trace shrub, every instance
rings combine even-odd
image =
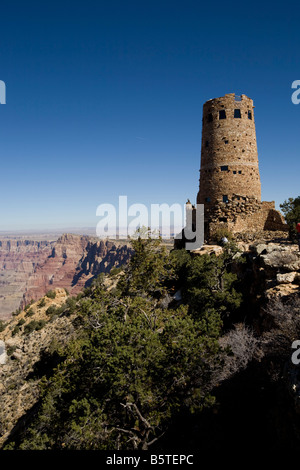
[[[30,317],[34,315],[34,312],[32,308],[30,308],[26,313],[26,317]]]
[[[222,381],[227,380],[238,372],[246,368],[249,362],[253,359],[254,353],[258,343],[258,341],[254,335],[254,331],[244,324],[240,323],[234,325],[234,328],[230,330],[225,335],[220,338],[219,343],[221,345],[223,354],[223,359],[212,372],[211,380],[214,385],[218,385]]]
[[[286,221],[289,226],[289,235],[292,240],[297,240],[296,224],[300,222],[300,196],[296,197],[298,198],[288,198],[290,199],[284,201],[283,204],[280,204],[280,207],[284,215]]]
[[[7,346],[6,351],[7,355],[10,356],[14,353],[17,348],[17,346],[15,345],[13,346]]]
[[[229,271],[235,252],[230,243],[225,247],[221,255],[192,257],[184,251],[171,256],[160,247],[160,240],[139,238],[132,241],[134,253],[118,283],[117,289],[113,292],[106,287],[101,276],[76,299],[70,299],[58,310],[67,311],[75,305],[78,312],[75,337],[60,352],[54,343],[49,350],[60,365],[41,382],[41,400],[34,416],[29,417],[22,435],[17,436],[15,447],[23,450],[70,449],[103,450],[115,447],[117,442],[119,450],[146,449],[167,431],[179,417],[193,413],[200,413],[203,408],[214,403],[209,383],[211,372],[218,366],[220,351],[218,340],[221,332],[222,320],[240,307],[241,298],[234,288],[237,277]],[[248,359],[246,348],[253,344],[250,333],[237,331],[226,344],[240,359],[240,369]],[[158,301],[177,288],[182,290],[181,305],[167,308],[158,308]],[[26,325],[28,331],[36,330],[39,321]],[[42,369],[37,372],[44,374],[45,370],[42,361]]]
[[[19,308],[11,314],[14,316],[18,316],[21,312],[22,311],[21,308]]]
[[[42,298],[39,303],[38,306],[40,307],[44,307],[46,304],[45,298]]]
[[[63,448],[67,439],[69,449],[102,449],[111,448],[119,441],[124,449],[132,449],[132,438],[134,438],[135,448],[147,450],[153,439],[161,436],[173,416],[182,410],[199,411],[214,402],[211,396],[202,392],[199,377],[206,375],[206,359],[218,348],[214,338],[210,338],[210,331],[203,331],[202,325],[192,320],[187,314],[186,307],[177,312],[156,312],[154,323],[148,321],[153,312],[149,301],[137,297],[130,302],[130,310],[126,314],[127,306],[111,304],[108,297],[109,316],[105,313],[104,305],[95,303],[95,317],[87,319],[88,334],[73,341],[65,352],[59,367],[49,379],[42,384],[43,402],[33,423],[26,428],[27,435],[20,448],[25,449]],[[40,435],[47,436],[47,442],[41,442]],[[161,326],[162,332],[157,331],[157,324]],[[129,316],[124,321],[124,313]],[[93,327],[88,326],[93,319]],[[98,312],[102,305],[103,313]],[[107,433],[107,422],[110,428]]]
[[[110,275],[113,276],[117,275],[118,274],[122,271],[122,268],[120,267],[113,267],[110,271]]]
[[[20,330],[20,328],[17,324],[14,329],[12,331],[12,336],[15,336]]]
[[[56,306],[52,305],[51,306],[50,305],[46,311],[46,314],[50,316],[51,316],[57,313],[57,309]]]
[[[220,243],[221,239],[224,237],[226,237],[230,242],[233,238],[233,236],[232,232],[225,227],[220,227],[213,232],[211,236],[213,242]]]
[[[0,320],[0,332],[5,331],[3,330],[7,327],[6,326],[4,322]]]
[[[50,323],[54,322],[58,317],[57,313],[56,313],[52,315],[49,320]]]
[[[36,322],[38,323],[37,324],[35,329],[38,330],[42,329],[46,324],[47,322],[44,320],[40,320]]]
[[[26,325],[25,324],[24,330],[24,334],[28,334],[35,330],[35,327],[37,322],[34,320],[31,321],[31,322]]]
[[[52,290],[49,290],[46,294],[47,297],[51,299],[54,299],[56,296],[56,292]]]
[[[63,310],[67,309],[69,313],[74,313],[74,312],[76,308],[76,299],[72,297],[67,299],[63,307]]]
[[[24,308],[24,311],[27,311],[34,302],[33,298]]]
[[[46,322],[45,320],[41,320],[37,321],[36,320],[32,320],[31,322],[24,326],[24,334],[30,334],[31,332],[36,330],[37,331],[41,329],[45,326]]]

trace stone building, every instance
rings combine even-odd
[[[253,101],[245,95],[238,96],[232,93],[219,98],[211,99],[204,104],[203,109],[202,142],[201,154],[200,185],[197,200],[197,204],[204,204],[205,214],[205,232],[208,236],[218,228],[225,227],[233,233],[242,232],[253,232],[263,230],[288,230],[280,211],[275,210],[275,202],[261,201],[261,187],[256,138]]]

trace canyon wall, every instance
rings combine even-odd
[[[13,311],[28,304],[32,300],[37,300],[48,291],[58,287],[67,289],[71,295],[76,295],[79,291],[90,283],[92,279],[102,272],[108,272],[113,267],[117,267],[126,262],[131,254],[131,250],[127,245],[107,240],[101,240],[87,236],[83,236],[71,234],[64,234],[56,241],[12,240],[0,240],[0,319],[6,319],[10,317]]]
[[[4,239],[0,241],[0,318],[5,319],[9,317],[13,311],[19,307],[26,289],[27,283],[29,278],[33,273],[36,267],[39,263],[43,263],[52,252],[54,242],[45,241],[21,240]]]

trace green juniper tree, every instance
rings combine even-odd
[[[289,230],[290,238],[294,240],[295,239],[297,234],[296,230],[296,226],[300,221],[300,196],[296,197],[298,198],[288,198],[290,199],[284,201],[280,206],[281,209],[285,217],[286,222],[289,226]]]
[[[228,269],[234,255],[234,250],[229,248],[219,257],[202,256],[193,259],[185,250],[169,253],[162,247],[160,238],[138,236],[132,242],[134,252],[115,289],[107,290],[103,274],[76,300],[77,336],[62,349],[55,352],[60,358],[52,374],[48,374],[41,382],[41,397],[35,414],[30,417],[26,430],[15,437],[15,441],[7,443],[6,448],[29,449],[147,449],[167,432],[172,419],[179,414],[200,413],[203,408],[212,404],[214,400],[210,393],[209,380],[211,369],[219,360],[219,347],[218,340],[222,326],[222,315],[236,307],[241,299],[233,288],[234,277]],[[167,308],[160,308],[159,299],[179,286],[183,289],[183,303]]]

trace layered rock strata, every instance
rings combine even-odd
[[[75,295],[83,288],[89,284],[91,280],[102,272],[109,272],[112,267],[118,267],[129,259],[132,250],[127,246],[107,240],[100,240],[92,237],[69,234],[64,234],[55,242],[42,241],[44,242],[21,240],[4,240],[0,242],[0,319],[6,319],[10,317],[13,311],[41,297],[49,290],[56,288],[66,288],[70,294]]]

